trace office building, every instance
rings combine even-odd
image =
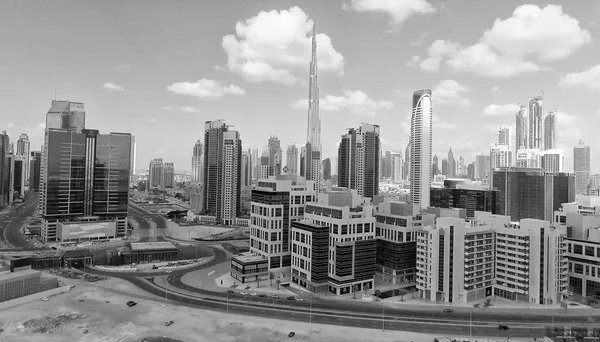
[[[398,183],[402,182],[403,178],[403,173],[402,175],[404,161],[403,163],[402,153],[392,153],[391,156],[391,177],[394,182]]]
[[[147,187],[149,191],[155,188],[163,191],[165,190],[164,171],[164,166],[162,158],[157,158],[150,161],[149,168],[148,182]]]
[[[65,108],[73,108],[69,101],[54,101],[47,120],[51,127],[46,129],[40,175],[40,193],[39,204],[41,220],[41,236],[44,242],[69,240],[72,238],[63,233],[62,226],[67,227],[72,224],[82,228],[77,234],[77,239],[99,239],[114,236],[125,236],[127,224],[129,178],[131,174],[130,166],[131,134],[122,133],[100,134],[98,131],[75,125],[86,121],[82,110],[73,115],[62,113],[55,113],[58,102]],[[63,125],[68,128],[54,128],[56,117],[61,115],[65,118],[76,117],[75,124]],[[99,225],[111,226],[114,232],[98,234],[89,232],[85,228]],[[83,104],[75,104],[77,109],[83,109]]]
[[[12,187],[11,191],[13,195],[13,201],[18,198],[24,198],[25,194],[25,189],[27,181],[25,180],[26,175],[27,163],[28,157],[24,155],[19,155],[11,154],[11,171]]]
[[[404,156],[405,156],[403,171],[404,179],[406,180],[410,180],[411,171],[411,146],[410,139],[409,137],[409,142],[406,147]]]
[[[175,177],[174,164],[171,162],[165,162],[163,165],[163,170],[164,174],[163,176],[164,184],[164,188],[173,188],[175,184]]]
[[[9,154],[7,151],[9,147],[10,141],[9,137],[5,131],[0,132],[0,208],[1,208],[9,204],[10,184],[10,171]]]
[[[260,157],[259,150],[257,149],[253,149],[251,150],[252,162],[252,176],[253,182],[260,178],[260,165],[261,165],[260,161]]]
[[[268,141],[268,149],[269,163],[268,165],[270,169],[269,175],[281,175],[283,161],[282,156],[282,151],[280,141],[277,136],[271,136]]]
[[[203,209],[203,183],[193,183],[186,188],[189,192],[190,204],[190,210],[196,213],[200,213]]]
[[[556,149],[557,140],[556,121],[557,109],[549,112],[544,120],[544,150],[551,150]]]
[[[515,149],[527,149],[529,145],[528,140],[528,124],[527,107],[521,105],[519,110],[516,116],[516,134]]]
[[[379,193],[379,186],[380,130],[379,126],[365,123],[358,129],[349,128],[347,134],[343,136],[338,148],[338,186],[357,190],[359,195],[371,198]]]
[[[433,115],[432,108],[431,89],[424,89],[413,92],[412,105],[410,146],[410,189],[411,203],[418,204],[421,209],[429,207],[430,190],[431,180],[432,146],[432,119]]]
[[[85,113],[84,104],[70,101],[52,101],[51,107],[46,116],[46,129],[58,129],[74,131],[74,132],[79,133],[85,128]]]
[[[417,287],[420,297],[433,302],[454,303],[466,303],[470,301],[491,296],[493,292],[495,271],[495,246],[494,239],[495,233],[490,225],[481,225],[455,217],[438,217],[435,226],[424,227],[422,231],[417,232]]]
[[[520,168],[541,168],[541,150],[537,149],[517,149],[517,155],[515,165]]]
[[[289,274],[291,264],[290,229],[292,222],[301,220],[304,214],[306,202],[313,202],[316,198],[313,181],[308,181],[301,177],[290,175],[281,175],[279,176],[272,176],[267,179],[258,179],[256,187],[252,188],[251,197],[250,224],[250,252],[254,255],[261,256],[264,260],[268,260],[267,268],[271,272],[281,275]]]
[[[326,180],[330,180],[331,178],[331,162],[329,158],[327,158],[323,160],[323,168],[322,166],[323,174],[323,179]]]
[[[42,157],[42,153],[39,151],[32,151],[30,161],[30,170],[29,189],[38,193],[40,184],[40,170]]]
[[[590,156],[591,158],[590,146],[586,145],[583,140],[580,140],[578,144],[574,148],[573,154],[574,160],[574,169],[576,180],[576,194],[587,194],[587,188],[590,182],[590,167],[591,163]]]
[[[500,167],[508,167],[512,166],[512,152],[509,145],[495,143],[491,145],[490,152],[490,166],[492,169]]]
[[[242,173],[241,177],[242,181],[241,187],[247,187],[252,186],[252,162],[251,151],[249,150],[247,151],[243,151],[242,154],[242,168],[241,173]]]
[[[500,213],[500,193],[498,190],[478,188],[468,184],[462,184],[446,180],[443,188],[431,188],[430,203],[431,207],[452,209],[456,208],[465,209],[467,218],[473,218],[477,211],[489,212],[495,214]]]
[[[204,151],[204,147],[201,140],[197,140],[193,148],[192,161],[192,175],[191,173],[192,182],[197,183],[201,183],[203,180],[203,167],[204,157],[203,159]]]
[[[440,169],[439,160],[437,156],[438,155],[434,155],[433,157],[432,170],[432,178],[436,175],[440,173]]]
[[[298,149],[295,144],[290,144],[292,145],[288,145],[287,149],[286,158],[286,173],[290,175],[298,175]]]
[[[467,175],[468,179],[473,180],[475,180],[476,170],[476,165],[474,161],[467,166]]]
[[[541,153],[541,163],[540,167],[547,172],[552,173],[559,173],[565,171],[565,161],[564,154],[562,149],[547,149]]]
[[[511,150],[511,139],[510,128],[508,127],[502,127],[499,129],[498,136],[498,145],[506,145],[508,146],[508,150]]]
[[[457,165],[451,147],[448,153],[448,160],[447,175],[446,173],[447,178],[455,178],[456,176]]]
[[[321,174],[321,169],[322,165],[321,158],[321,152],[313,149],[313,147],[309,142],[303,147],[301,148],[300,163],[300,175],[308,180],[314,181],[315,191],[320,192]]]
[[[435,215],[419,213],[419,208],[415,205],[409,203],[395,202],[391,201],[378,204],[375,210],[376,214],[375,235],[377,242],[377,248],[376,271],[377,277],[385,283],[396,285],[415,282],[416,274],[416,255],[417,233],[427,226],[433,226],[435,222]]]
[[[449,167],[448,160],[446,159],[442,159],[442,174],[446,179],[448,176],[449,171]]]
[[[490,155],[480,155],[476,155],[475,168],[476,179],[481,181],[485,184],[488,184],[490,180],[491,164]]]
[[[137,158],[137,144],[134,136],[132,134],[131,139],[132,139],[131,150],[131,159],[130,163],[131,167],[131,173],[132,175],[136,174]]]
[[[241,168],[242,142],[238,132],[230,129],[223,121],[206,121],[204,143],[205,148],[204,163],[203,211],[206,215],[215,216],[216,223],[228,225],[235,223],[235,219],[240,216],[241,212],[240,198],[241,194]]]
[[[528,218],[551,221],[554,213],[562,204],[574,201],[575,197],[575,175],[567,173],[548,173],[540,168],[525,168],[512,167],[508,168],[501,168],[493,170],[493,179],[492,188],[500,191],[499,214],[510,216],[513,222]]]
[[[528,113],[528,144],[527,148],[534,149],[543,150],[543,124],[542,120],[543,114],[543,100],[542,96],[537,96],[529,100]]]
[[[14,154],[17,156],[22,156],[18,159],[22,160],[23,168],[23,177],[27,185],[29,181],[31,151],[30,148],[30,143],[28,135],[24,133],[22,133],[17,141],[16,146],[16,150]]]
[[[326,289],[333,294],[339,295],[371,289],[374,285],[376,254],[375,225],[375,219],[370,199],[360,196],[357,191],[344,188],[336,188],[332,192],[319,194],[317,202],[307,203],[303,220],[296,222],[292,225],[290,241],[292,245],[291,285],[317,291],[325,290],[322,280],[322,273],[318,274],[315,280],[311,274],[314,261],[322,261],[312,259],[313,253],[323,253],[322,249],[323,237],[319,233],[318,226],[324,226],[329,229],[328,258],[328,281]],[[317,231],[318,241],[311,241],[313,231]],[[322,272],[322,264],[316,269]],[[322,247],[317,250],[312,247]]]

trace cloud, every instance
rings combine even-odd
[[[428,32],[424,32],[420,34],[420,35],[417,39],[410,42],[409,45],[414,47],[422,45],[423,41],[429,36],[429,33]]]
[[[462,93],[468,92],[469,88],[461,85],[457,82],[453,80],[441,80],[435,87],[432,92],[435,103],[455,105],[458,106],[469,106],[472,104],[470,98],[462,97]]]
[[[586,88],[592,90],[600,90],[600,64],[589,69],[576,73],[570,73],[562,77],[560,84],[565,87],[573,86],[577,86]]]
[[[395,0],[351,0],[350,4],[345,4],[341,7],[345,10],[353,10],[357,12],[363,12],[384,13],[390,16],[391,18],[390,24],[396,26],[402,23],[413,15],[432,13],[436,11],[434,7],[426,0],[405,0],[401,1]]]
[[[244,95],[245,91],[241,88],[235,85],[223,86],[220,82],[207,79],[201,79],[195,82],[178,82],[167,86],[167,90],[176,94],[193,96],[203,98],[220,98],[224,96],[224,94]]]
[[[159,122],[159,119],[155,118],[149,118],[149,121],[153,123],[155,123]]]
[[[14,126],[14,123],[7,123],[6,126],[7,129],[11,129],[14,128],[15,124]]]
[[[434,115],[432,119],[433,121],[433,128],[436,129],[449,130],[453,130],[457,128],[457,124],[456,123],[452,123],[442,120],[439,116],[435,115]]]
[[[127,64],[121,64],[117,67],[123,72],[127,72],[131,71],[132,67],[131,65]]]
[[[122,86],[121,86],[108,82],[106,82],[103,84],[103,88],[110,90],[119,91],[123,92],[126,89]]]
[[[290,86],[298,83],[300,79],[306,78],[306,69],[310,62],[313,22],[300,8],[295,6],[287,10],[260,11],[256,16],[236,24],[236,34],[223,37],[222,46],[227,55],[228,61],[227,66],[230,71],[240,75],[248,82],[273,82],[280,83]],[[344,58],[341,53],[335,50],[330,37],[320,32],[316,37],[318,47],[317,52],[317,57],[319,61],[319,71],[343,74]]]
[[[495,104],[491,104],[483,108],[483,111],[484,115],[489,116],[496,116],[515,115],[520,110],[520,106],[515,104],[507,104],[499,105]]]
[[[320,110],[327,111],[338,111],[345,109],[357,114],[364,115],[375,115],[378,110],[388,110],[393,107],[393,103],[390,101],[376,101],[363,92],[357,90],[355,91],[348,91],[342,96],[337,96],[327,95],[323,98],[320,99],[319,106]],[[308,100],[297,100],[292,103],[291,106],[296,109],[308,109]]]
[[[558,139],[559,143],[564,146],[564,139],[574,142],[577,140],[582,138],[582,131],[577,123],[580,122],[578,116],[572,115],[557,109],[556,116],[556,123]]]
[[[535,5],[523,5],[516,8],[511,17],[506,19],[496,19],[491,29],[486,30],[477,43],[469,46],[462,46],[454,42],[442,40],[435,41],[430,47],[428,52],[429,56],[421,62],[420,67],[426,71],[437,71],[442,62],[456,71],[463,72],[470,72],[484,76],[504,78],[530,72],[548,70],[548,67],[541,66],[537,63],[562,59],[572,54],[585,44],[591,42],[591,36],[588,31],[580,27],[579,21],[564,13],[561,6],[551,5],[541,8]]]
[[[492,88],[492,91],[495,92],[499,92],[501,89],[498,85],[494,85]]]
[[[161,108],[161,110],[170,111],[178,111],[188,113],[196,113],[200,112],[200,110],[196,108],[187,106],[177,107],[169,106],[165,106]]]

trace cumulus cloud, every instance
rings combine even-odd
[[[203,98],[220,98],[224,96],[224,94],[243,95],[245,94],[245,90],[237,86],[233,85],[223,86],[221,82],[207,79],[202,79],[195,82],[178,82],[167,86],[167,90],[176,94],[193,96]]]
[[[361,12],[384,13],[390,16],[390,25],[399,25],[412,16],[419,14],[423,14],[432,13],[436,11],[434,7],[426,0],[405,0],[401,1],[395,0],[351,0],[349,4],[347,3],[342,6],[343,9],[348,10],[353,10],[357,12]]]
[[[348,91],[342,96],[338,96],[326,95],[324,98],[320,99],[319,106],[320,110],[327,111],[333,111],[348,110],[356,114],[367,115],[375,115],[378,110],[388,110],[393,107],[393,103],[390,101],[376,101],[363,92],[357,90],[355,91]],[[292,102],[292,107],[296,109],[308,109],[308,100],[303,99]]]
[[[570,114],[560,110],[556,110],[556,123],[558,139],[559,143],[563,140],[568,140],[574,143],[581,138],[582,134],[582,130],[577,123],[580,122],[578,116]]]
[[[292,7],[287,10],[260,11],[256,16],[236,24],[236,34],[223,37],[222,46],[227,55],[228,61],[227,66],[229,70],[244,77],[247,82],[275,82],[293,86],[306,77],[306,68],[310,61],[312,33],[314,22],[298,7]],[[343,75],[344,59],[341,53],[335,50],[330,37],[319,32],[316,36],[317,44],[317,57],[319,61],[319,70],[325,72],[336,72]]]
[[[589,69],[576,73],[570,73],[562,77],[560,84],[565,87],[574,86],[583,87],[592,90],[600,90],[600,64]]]
[[[433,123],[433,128],[436,129],[449,130],[453,130],[457,128],[457,127],[456,123],[453,123],[442,120],[439,116],[435,115],[432,117]]]
[[[483,108],[483,111],[484,115],[489,116],[496,116],[515,115],[520,110],[520,106],[515,104],[505,104],[499,105],[495,104],[491,104]]]
[[[123,91],[126,89],[122,86],[118,85],[108,82],[106,82],[103,84],[103,88],[110,90],[119,91]]]
[[[422,60],[420,67],[426,71],[437,71],[442,63],[459,72],[470,72],[484,76],[497,77],[511,77],[520,74],[548,69],[538,63],[562,59],[572,54],[585,44],[591,42],[591,36],[588,31],[580,27],[579,21],[567,14],[563,13],[562,6],[551,5],[541,8],[535,5],[523,5],[516,8],[511,17],[506,19],[497,18],[491,29],[486,30],[477,43],[469,46],[462,46],[454,42],[443,40],[438,40],[431,45],[428,52],[429,57]]]
[[[435,87],[432,92],[435,103],[448,104],[459,106],[469,106],[472,104],[470,99],[463,96],[463,94],[469,91],[468,87],[460,85],[457,81],[451,80],[441,80]]]
[[[160,109],[167,111],[178,111],[188,113],[198,113],[199,111],[199,109],[193,107],[185,106],[179,107],[169,106],[165,106]]]

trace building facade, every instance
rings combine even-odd
[[[544,150],[549,150],[556,149],[557,139],[556,125],[556,121],[557,109],[549,112],[548,113],[544,120]]]
[[[418,204],[421,209],[426,209],[429,205],[431,180],[432,146],[432,119],[433,115],[432,108],[432,92],[428,89],[414,91],[412,101],[411,129],[410,146],[410,189],[411,203]]]
[[[587,194],[587,188],[590,182],[590,175],[591,157],[590,146],[586,145],[584,141],[580,140],[578,144],[574,148],[573,154],[574,160],[574,169],[576,180],[576,194]]]
[[[537,96],[529,100],[528,113],[528,144],[527,148],[532,149],[536,149],[543,150],[543,144],[543,96]]]
[[[175,177],[174,164],[171,162],[165,162],[163,165],[163,170],[164,174],[163,176],[164,184],[164,188],[173,188],[175,185]]]
[[[199,183],[203,182],[203,161],[204,163],[203,152],[204,152],[203,145],[201,140],[197,140],[193,148],[192,161],[192,182]]]
[[[541,157],[541,163],[540,167],[544,169],[547,172],[552,173],[556,173],[565,172],[565,161],[564,154],[562,149],[549,149],[542,152]]]
[[[528,126],[527,107],[521,105],[519,110],[516,115],[516,132],[515,149],[525,149],[529,147],[528,140]]]
[[[290,175],[298,175],[298,149],[295,144],[290,144],[292,145],[288,145],[286,155],[286,173]]]
[[[164,171],[164,166],[162,158],[157,158],[150,161],[149,167],[148,184],[147,188],[150,190],[156,188],[163,191],[165,190]]]
[[[379,193],[380,144],[380,130],[378,125],[373,125],[364,123],[359,129],[348,129],[348,133],[342,137],[338,150],[338,186],[357,190],[359,195],[371,198]]]
[[[430,196],[430,206],[433,207],[451,209],[457,208],[466,210],[467,218],[473,218],[476,211],[482,211],[497,214],[500,212],[500,191],[491,189],[459,188],[451,186],[445,186],[442,188],[432,188]]]

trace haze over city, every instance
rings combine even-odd
[[[565,149],[565,171],[573,172],[572,150],[580,138],[593,147],[600,143],[594,128],[600,124],[600,106],[594,97],[600,86],[600,74],[597,18],[600,2],[549,4],[534,0],[528,6],[516,1],[413,1],[401,2],[355,1],[181,1],[175,7],[163,2],[144,3],[143,12],[137,2],[47,1],[5,2],[0,6],[0,91],[5,99],[0,130],[7,130],[13,140],[22,132],[29,134],[33,150],[42,145],[45,114],[53,98],[85,102],[88,126],[107,132],[133,132],[136,138],[138,172],[153,158],[165,158],[174,163],[177,171],[189,171],[191,150],[195,141],[202,138],[205,120],[223,119],[240,132],[244,148],[264,148],[270,134],[278,136],[284,146],[294,141],[300,147],[306,140],[307,83],[312,23],[317,27],[323,158],[335,159],[340,136],[349,128],[367,122],[381,125],[382,150],[403,152],[407,144],[412,90],[423,88],[433,89],[434,153],[443,156],[450,148],[471,163],[476,154],[489,153],[489,144],[496,141],[499,126],[514,126],[518,105],[543,92],[545,113],[557,108],[558,147]],[[600,168],[600,161],[592,147],[592,174]]]

